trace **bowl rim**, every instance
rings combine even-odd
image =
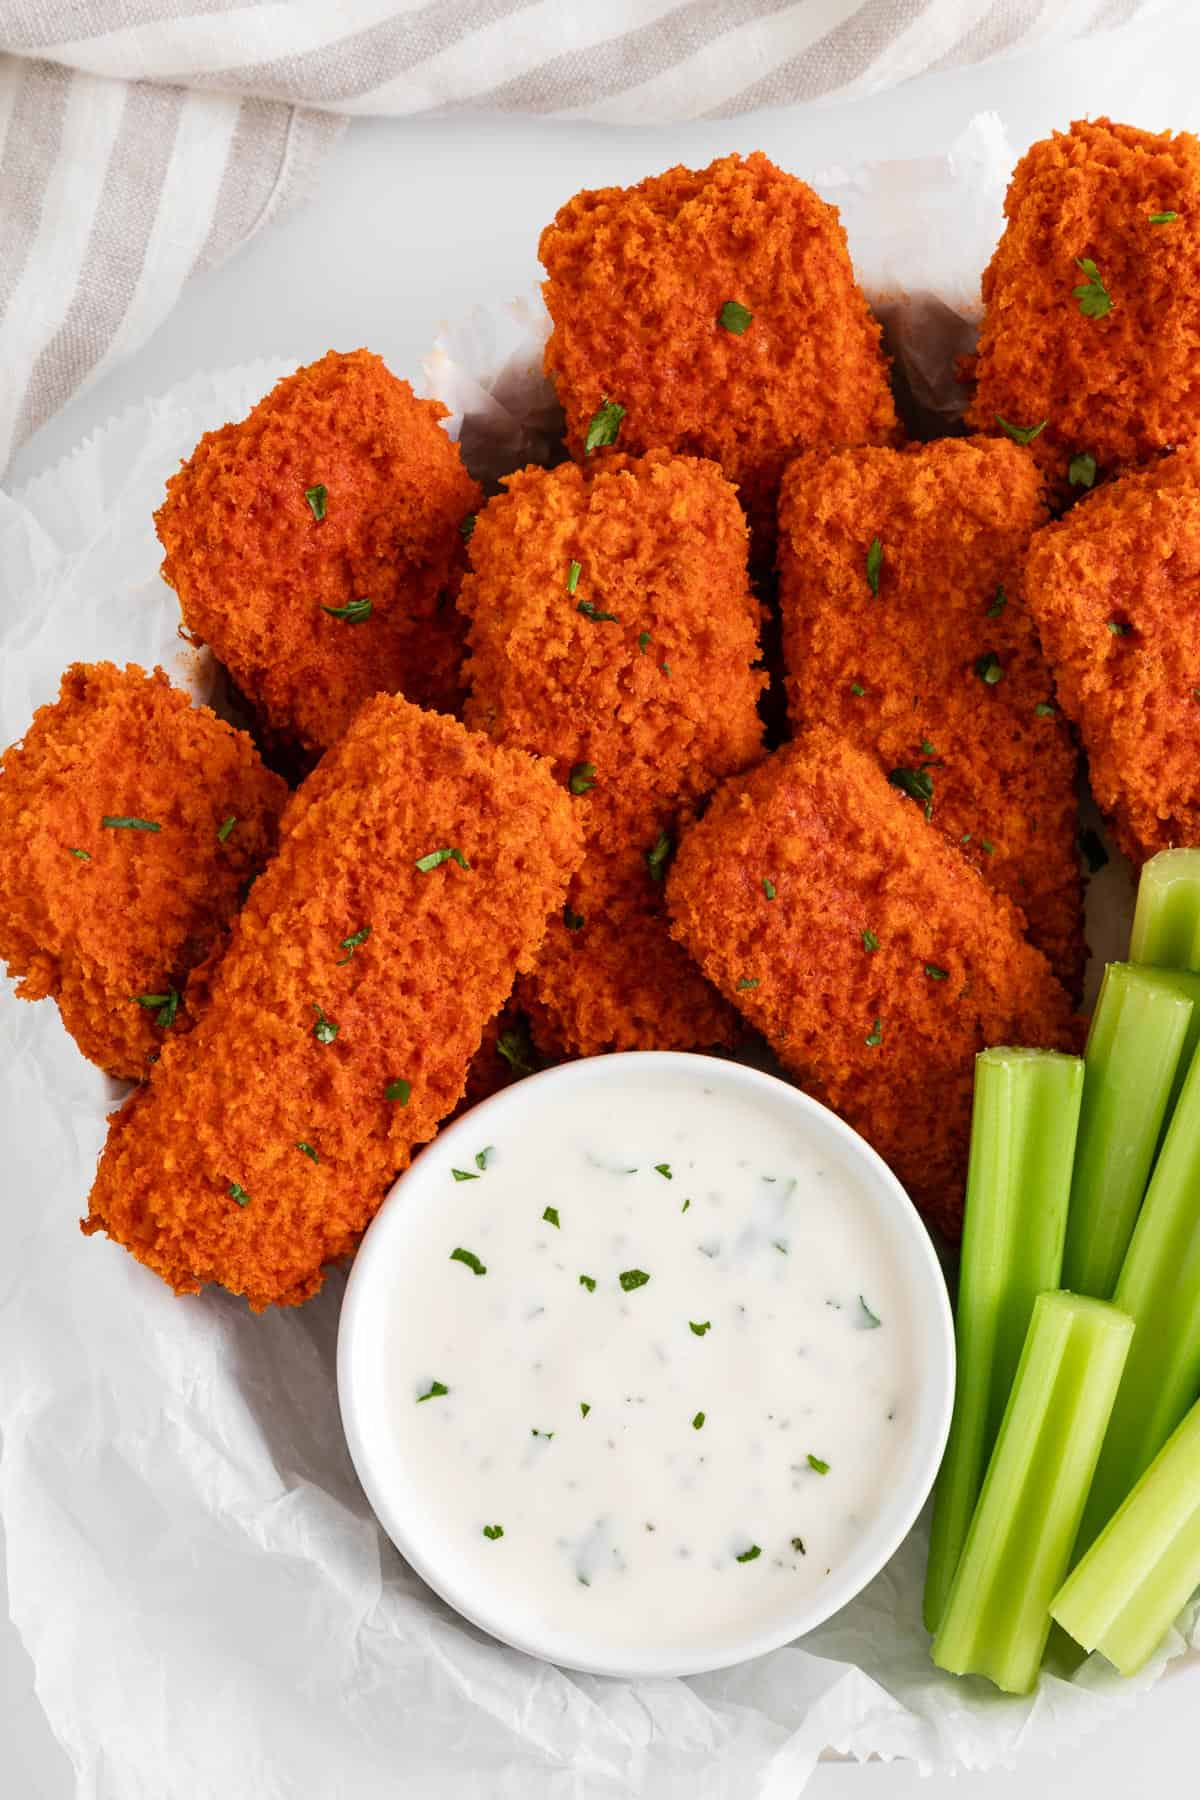
[[[390,1541],[422,1581],[463,1619],[503,1645],[577,1672],[627,1679],[695,1675],[732,1667],[789,1644],[820,1626],[865,1589],[895,1553],[915,1523],[933,1487],[949,1434],[956,1375],[954,1324],[944,1272],[927,1229],[899,1179],[868,1142],[827,1107],[785,1079],[742,1062],[695,1052],[625,1051],[572,1060],[532,1074],[485,1098],[445,1126],[393,1183],[367,1229],[350,1270],[339,1319],[336,1365],[339,1412],[352,1463],[371,1510]],[[362,1342],[378,1303],[374,1285],[386,1274],[396,1222],[411,1190],[434,1165],[428,1153],[478,1135],[481,1121],[544,1102],[556,1088],[592,1081],[598,1068],[605,1078],[649,1058],[663,1071],[695,1075],[761,1094],[838,1139],[873,1188],[875,1205],[888,1207],[908,1250],[898,1260],[920,1350],[917,1359],[934,1391],[924,1395],[906,1454],[902,1484],[876,1516],[853,1556],[786,1622],[747,1632],[737,1645],[631,1649],[626,1656],[587,1643],[581,1635],[548,1627],[543,1636],[510,1626],[469,1583],[458,1583],[416,1543],[372,1448],[383,1423],[363,1399],[357,1377]]]

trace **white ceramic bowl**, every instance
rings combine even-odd
[[[371,1506],[393,1543],[427,1584],[466,1619],[519,1650],[580,1671],[625,1677],[693,1674],[723,1667],[766,1653],[812,1630],[854,1597],[882,1568],[911,1528],[933,1484],[947,1439],[954,1392],[954,1335],[944,1277],[926,1230],[899,1181],[863,1139],[822,1105],[782,1080],[739,1063],[680,1053],[632,1053],[578,1060],[525,1079],[490,1098],[445,1129],[395,1184],[364,1237],[351,1272],[340,1320],[337,1373],[342,1420],[354,1465]],[[779,1108],[788,1125],[854,1172],[889,1250],[912,1319],[915,1401],[907,1443],[900,1449],[888,1497],[855,1544],[852,1554],[791,1615],[736,1642],[631,1647],[620,1654],[547,1624],[532,1636],[527,1621],[515,1627],[483,1585],[465,1578],[431,1513],[397,1476],[395,1460],[388,1454],[389,1424],[384,1364],[388,1310],[410,1232],[423,1209],[444,1207],[449,1169],[469,1163],[480,1142],[528,1129],[568,1091],[585,1087],[602,1106],[605,1083],[625,1081],[632,1065],[651,1062],[685,1073],[707,1089],[752,1096]]]

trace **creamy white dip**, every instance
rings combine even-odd
[[[853,1157],[756,1092],[733,1093],[639,1059],[599,1091],[582,1086],[439,1164],[440,1144],[427,1151],[437,1183],[406,1220],[379,1339],[390,1490],[402,1492],[406,1530],[422,1559],[447,1568],[516,1633],[553,1627],[602,1647],[730,1641],[801,1611],[845,1560],[890,1497],[915,1421],[914,1337],[907,1290]]]

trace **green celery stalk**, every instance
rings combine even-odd
[[[1200,972],[1200,849],[1174,849],[1158,853],[1143,866],[1139,882],[1129,955],[1133,962]]]
[[[1135,1673],[1149,1657],[1200,1582],[1200,1406],[1192,1408],[1056,1596],[1051,1609],[1053,1616],[1087,1651],[1099,1650],[1123,1675]]]
[[[953,1419],[936,1489],[924,1606],[926,1628],[937,1631],[1016,1371],[1036,1295],[1059,1285],[1075,1142],[1084,1078],[1082,1059],[1044,1050],[993,1048],[976,1057],[973,1116],[956,1319],[957,1379]]]
[[[1192,1405],[1200,1388],[1200,1057],[1193,1060],[1160,1152],[1141,1213],[1115,1290],[1114,1303],[1137,1322],[1137,1332],[1086,1508],[1078,1546],[1080,1555],[1096,1540]]]
[[[1085,1049],[1085,1080],[1062,1270],[1063,1285],[1073,1291],[1108,1300],[1113,1294],[1143,1198],[1190,1027],[1200,978],[1126,964],[1108,965]]]
[[[1133,1322],[1109,1303],[1060,1291],[1037,1297],[1009,1401],[931,1653],[934,1663],[952,1673],[985,1675],[1006,1692],[1025,1693],[1034,1686],[1051,1626],[1050,1605],[1066,1574],[1083,1507],[1133,1332]]]

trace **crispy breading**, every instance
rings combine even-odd
[[[1200,446],[1194,446],[1097,491],[1033,538],[1025,568],[1028,602],[1055,670],[1062,707],[1078,726],[1089,767],[1091,788],[1100,807],[1113,821],[1121,848],[1136,863],[1167,847],[1200,843],[1200,627]]]
[[[674,929],[717,987],[738,1005],[800,1083],[842,1115],[886,1158],[928,1218],[952,1238],[960,1229],[970,1125],[974,1055],[985,1046],[1008,1043],[1073,1048],[1077,1037],[1069,1000],[1041,953],[1025,942],[1020,916],[887,781],[872,754],[817,726],[752,771],[718,788],[702,820],[683,837],[666,888]]]
[[[895,442],[899,433],[879,331],[855,278],[837,209],[758,153],[722,157],[698,173],[679,166],[631,187],[582,191],[563,206],[541,236],[538,252],[549,277],[542,290],[554,325],[544,361],[566,412],[568,449],[583,458],[589,423],[604,400],[625,407],[618,443],[627,452],[662,447],[714,458],[738,487],[761,548],[773,541],[775,493],[783,464],[798,450],[822,445]],[[732,300],[752,316],[741,333],[720,324],[721,309]]]
[[[1054,703],[1054,681],[1023,598],[1022,565],[1031,534],[1045,519],[1041,479],[1029,453],[1004,439],[944,440],[899,451],[868,448],[800,458],[786,471],[781,492],[780,593],[790,712],[796,729],[820,721],[876,754],[883,768],[922,771],[932,785],[932,819],[993,884],[1017,903],[1026,915],[1030,936],[1071,991],[1078,993],[1085,958],[1077,837],[1077,757],[1069,726]],[[878,594],[868,580],[867,559],[879,539]]]
[[[181,995],[189,969],[220,950],[245,888],[271,855],[287,787],[264,767],[250,739],[172,686],[163,671],[104,663],[72,665],[63,676],[58,701],[38,709],[24,738],[0,757],[0,836],[9,848],[0,865],[0,951],[23,999],[53,998],[82,1053],[112,1076],[140,1080],[167,1037],[187,1029],[190,1009]],[[105,824],[104,819],[133,818],[155,829]],[[159,1005],[141,1005],[136,996],[163,996]]]
[[[363,350],[327,356],[285,378],[242,421],[208,433],[171,481],[155,520],[164,550],[163,576],[177,591],[185,624],[195,639],[210,644],[271,733],[312,753],[337,740],[364,699],[379,691],[399,691],[422,704],[453,712],[460,701],[461,622],[451,601],[463,564],[460,527],[482,496],[440,423],[447,410],[437,402],[416,399],[407,383],[392,376],[379,357]],[[370,600],[367,616],[331,614]]]
[[[998,417],[1024,429],[1045,424],[1030,446],[1060,496],[1070,493],[1070,459],[1086,452],[1105,475],[1193,437],[1200,425],[1194,369],[1200,352],[1200,256],[1192,227],[1200,209],[1200,140],[1188,133],[1156,134],[1098,118],[1034,144],[1017,165],[1005,201],[1006,228],[982,280],[985,313],[971,374],[975,384],[966,419],[977,430],[998,431]]]
[[[382,694],[365,704],[347,733],[288,804],[277,857],[254,886],[212,982],[208,1010],[185,1038],[167,1043],[150,1079],[114,1117],[91,1196],[85,1231],[105,1230],[183,1294],[213,1281],[247,1297],[253,1309],[301,1302],[320,1288],[324,1266],[351,1251],[397,1173],[455,1105],[483,1030],[533,956],[581,853],[581,834],[567,795],[525,754],[499,749],[451,720]],[[424,870],[417,861],[437,852],[453,853]]]
[[[587,834],[588,860],[572,884],[567,908],[587,921],[578,931],[553,923],[536,973],[521,991],[539,1042],[549,1050],[589,1053],[608,1048],[681,1048],[729,1040],[734,1020],[667,934],[661,902],[665,852],[649,868],[645,854],[720,777],[745,767],[760,754],[757,606],[746,576],[746,525],[732,488],[714,463],[655,451],[640,459],[616,455],[597,468],[528,469],[506,479],[506,492],[481,511],[469,546],[473,570],[463,582],[459,603],[470,619],[467,720],[501,741],[545,756],[572,797]]]

